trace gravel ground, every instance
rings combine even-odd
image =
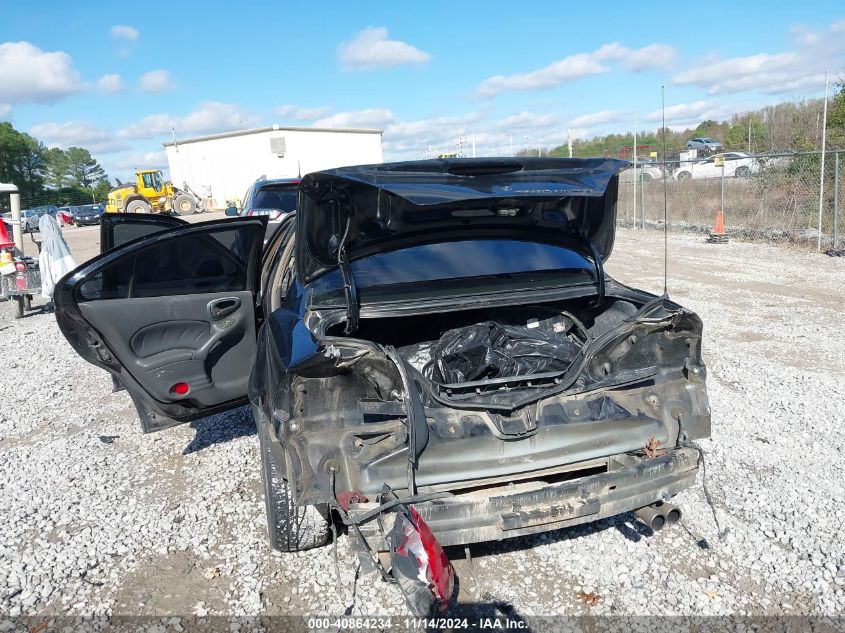
[[[450,551],[462,584],[462,603],[508,603],[516,615],[765,614],[845,614],[845,544],[840,531],[845,518],[845,466],[842,430],[845,425],[845,330],[842,326],[844,260],[760,244],[705,245],[699,236],[671,236],[670,295],[703,316],[714,438],[705,442],[708,482],[726,537],[720,541],[700,484],[676,498],[685,513],[681,524],[648,537],[627,515],[587,526],[472,548],[480,601],[462,551]],[[355,565],[347,535],[339,537],[340,590],[331,547],[298,554],[276,554],[267,546],[259,468],[258,440],[247,408],[144,437],[127,394],[110,392],[109,376],[78,358],[57,330],[53,315],[36,312],[16,322],[11,304],[0,304],[0,339],[4,348],[6,386],[0,409],[0,614],[240,615],[325,613],[339,616],[351,602]],[[662,289],[662,242],[658,233],[621,231],[608,270],[619,280],[655,291]],[[405,607],[397,589],[367,574],[357,582],[354,614],[405,614]],[[96,251],[96,229],[68,230],[74,252],[90,255]],[[580,591],[601,595],[596,605],[583,604]]]

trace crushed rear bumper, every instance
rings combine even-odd
[[[698,451],[688,448],[677,448],[660,457],[647,459],[625,454],[610,458],[607,472],[553,484],[534,482],[474,488],[470,491],[414,505],[442,545],[449,546],[490,541],[543,532],[590,522],[631,511],[671,497],[695,484],[698,471]],[[386,551],[388,546],[378,529],[378,520],[361,525],[361,531],[372,548],[379,551]],[[352,504],[348,515],[353,519],[376,507],[375,503]]]

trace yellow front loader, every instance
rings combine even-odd
[[[118,182],[118,186],[109,192],[106,207],[106,213],[168,213],[175,212],[182,215],[200,212],[205,210],[203,202],[186,186],[184,191],[174,187],[171,182],[164,182],[160,170],[144,170],[136,172],[136,184],[131,184]]]

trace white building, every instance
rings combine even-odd
[[[297,127],[274,126],[164,142],[171,180],[177,188],[185,183],[201,197],[211,197],[211,208],[224,208],[227,200],[241,200],[249,186],[259,177],[274,178],[296,177],[310,172],[350,165],[381,163],[383,159],[380,130],[366,129],[336,129]]]

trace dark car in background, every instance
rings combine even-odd
[[[86,205],[80,205],[69,207],[73,219],[73,223],[77,226],[92,225],[99,224],[101,217],[104,212],[104,204],[88,204]]]
[[[59,328],[80,356],[109,372],[131,395],[146,433],[251,402],[258,429],[270,543],[289,552],[324,545],[331,521],[341,520],[369,551],[389,552],[393,572],[403,589],[416,582],[415,613],[449,600],[452,585],[440,546],[497,540],[553,530],[633,511],[655,531],[681,518],[670,498],[696,483],[700,453],[691,441],[710,436],[710,415],[701,350],[702,322],[696,314],[667,298],[615,282],[603,269],[614,245],[619,174],[629,163],[611,159],[506,158],[438,160],[350,167],[309,174],[299,183],[299,208],[282,219],[278,231],[265,243],[267,215],[256,214],[189,225],[176,218],[127,214],[102,220],[102,248],[118,244],[61,279],[54,296]]]
[[[298,188],[300,182],[299,178],[272,179],[260,178],[248,189],[244,197],[239,215],[247,217],[265,216],[268,220],[266,237],[268,241],[278,229],[284,220],[296,211]]]

